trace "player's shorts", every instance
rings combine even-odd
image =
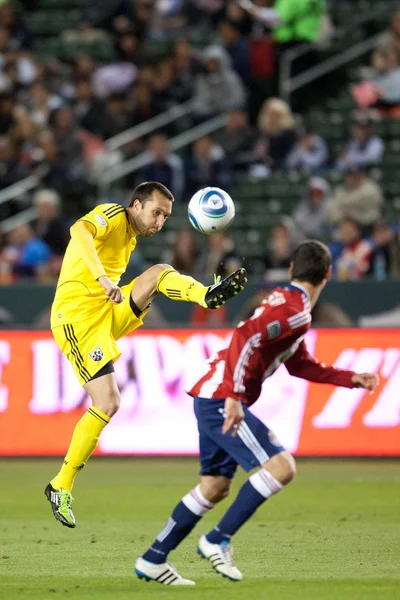
[[[120,287],[125,299],[119,304],[115,304],[110,300],[104,304],[91,316],[85,320],[53,327],[52,331],[56,342],[63,353],[69,360],[81,384],[84,385],[110,361],[115,362],[119,357],[121,353],[116,343],[118,339],[141,326],[148,309],[144,310],[139,317],[135,315],[130,305],[130,294],[136,278],[130,284]]]
[[[224,409],[225,399],[208,399],[195,397],[194,402],[194,409],[198,424],[200,453],[201,475],[220,475],[230,478],[234,476],[237,466],[240,465],[245,471],[249,471],[265,463],[273,456],[285,450],[276,438],[272,431],[243,405],[245,416],[236,436],[232,437],[231,430],[223,436],[222,429],[224,421]]]

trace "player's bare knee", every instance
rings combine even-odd
[[[264,464],[263,467],[270,472],[273,477],[283,485],[286,485],[292,481],[296,474],[296,465],[295,460],[291,454],[286,451],[284,451],[277,454]]]
[[[120,406],[120,395],[118,390],[109,389],[111,390],[105,390],[102,398],[97,400],[93,402],[93,405],[100,410],[109,417],[111,417],[116,414]]]
[[[202,477],[200,484],[200,489],[202,493],[206,499],[213,503],[217,503],[221,501],[227,497],[230,493],[231,489],[232,479],[222,476],[207,476]]]

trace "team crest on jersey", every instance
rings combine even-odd
[[[270,443],[276,446],[280,446],[281,445],[279,440],[273,431],[269,430],[268,435]]]
[[[106,227],[107,223],[103,216],[102,216],[99,214],[94,214],[95,219],[98,221],[101,227]]]
[[[268,324],[267,323],[267,327],[268,339],[271,340],[276,339],[281,333],[281,326],[279,321],[277,320],[276,320],[272,322]]]
[[[89,352],[89,356],[91,357],[93,361],[97,362],[101,361],[104,355],[103,352],[99,346],[96,346],[93,350]]]

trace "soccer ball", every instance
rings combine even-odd
[[[196,192],[191,199],[188,206],[188,214],[190,222],[195,229],[200,232],[208,235],[226,230],[233,221],[235,214],[235,207],[232,198],[222,189],[215,187],[207,187]]]

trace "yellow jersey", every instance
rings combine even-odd
[[[88,319],[102,307],[108,300],[104,289],[91,273],[85,262],[81,257],[73,239],[69,243],[64,257],[51,312],[51,327],[77,322]],[[117,204],[101,204],[79,220],[90,222],[96,230],[94,242],[97,253],[107,275],[114,283],[118,284],[122,275],[125,271],[129,262],[131,254],[136,245],[136,236],[129,222],[127,213],[125,208]]]

